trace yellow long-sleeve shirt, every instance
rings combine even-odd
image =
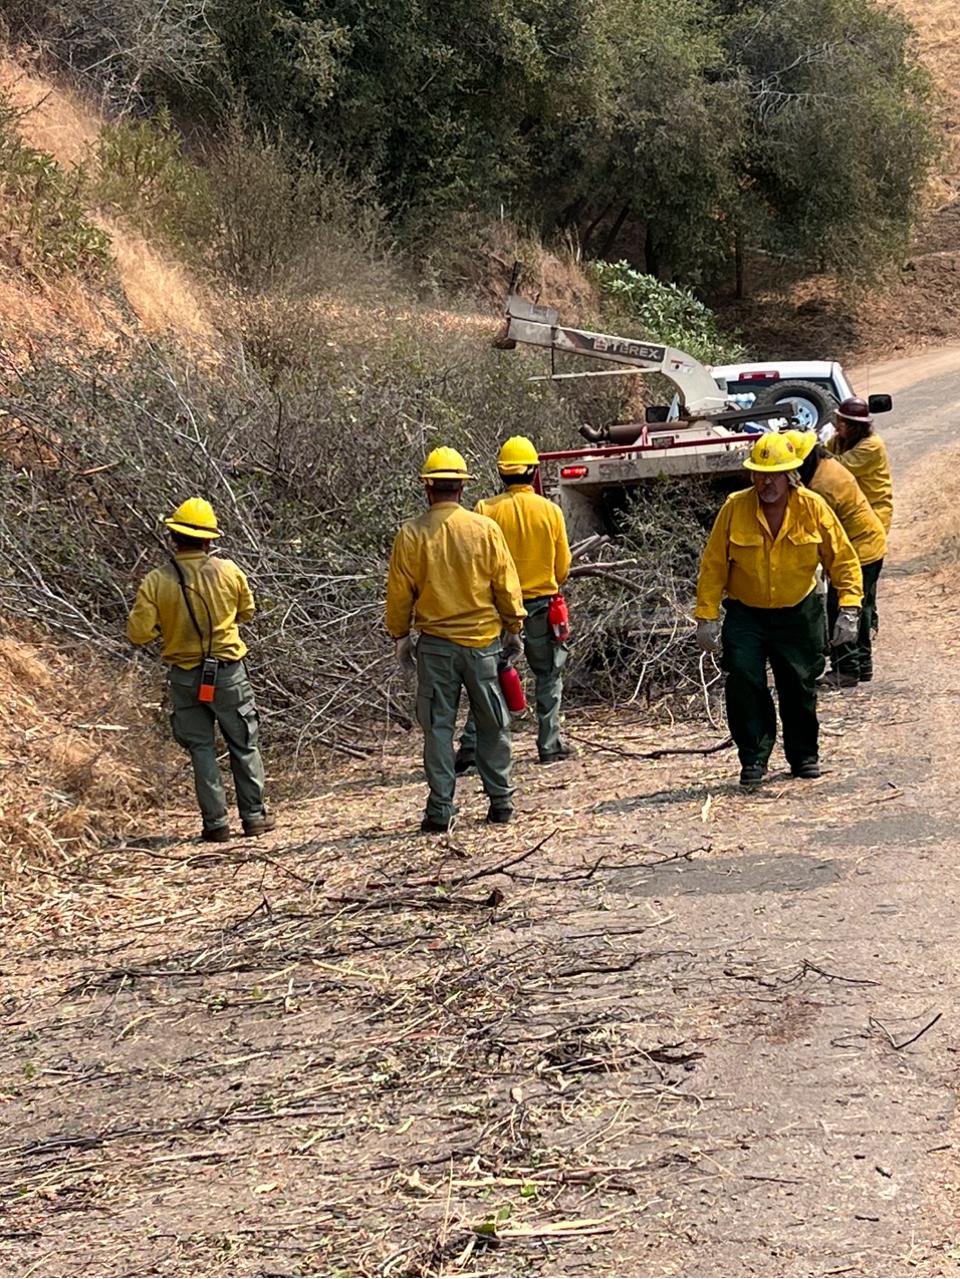
[[[879,518],[885,531],[889,533],[893,516],[893,486],[887,453],[883,439],[872,432],[846,451],[841,451],[839,436],[833,436],[827,444],[827,448],[834,453],[838,461],[854,475],[867,500]]]
[[[202,645],[185,603],[182,589],[173,565],[169,563],[151,571],[142,582],[128,620],[127,631],[129,640],[136,645],[148,644],[158,637],[162,638],[161,658],[166,664],[186,669],[196,668],[207,653],[223,661],[240,660],[248,651],[239,633],[238,623],[248,621],[255,613],[254,599],[245,574],[231,560],[202,552],[179,553],[176,557],[187,585],[194,614],[203,634]]]
[[[697,588],[696,619],[716,620],[723,595],[755,608],[785,608],[797,605],[814,589],[817,564],[821,565],[839,596],[840,607],[859,606],[862,601],[862,575],[857,555],[838,520],[822,498],[805,488],[791,489],[782,525],[776,538],[772,536],[754,488],[732,494],[720,509],[703,554]]]
[[[390,561],[387,588],[386,627],[393,638],[403,638],[414,625],[422,633],[447,639],[466,647],[486,647],[505,629],[518,633],[526,616],[517,572],[501,531],[491,519],[466,511],[455,502],[438,502],[421,515],[405,523],[395,537]]]
[[[824,458],[819,463],[809,483],[809,488],[824,499],[836,515],[856,552],[861,564],[872,564],[884,557],[886,550],[886,535],[880,518],[870,505],[854,476],[834,458]]]
[[[480,500],[475,507],[476,512],[495,521],[501,529],[517,569],[524,601],[556,594],[569,575],[571,559],[563,513],[556,504],[536,493],[530,485],[513,485],[495,497]]]

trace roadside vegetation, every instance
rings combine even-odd
[[[615,382],[573,384],[560,396],[550,384],[529,379],[544,370],[537,356],[493,351],[494,319],[430,330],[405,264],[388,240],[384,216],[334,173],[298,166],[280,145],[229,134],[206,168],[189,157],[168,118],[105,125],[83,182],[98,213],[165,242],[208,280],[230,282],[216,315],[225,340],[214,358],[193,359],[169,341],[83,351],[54,342],[14,365],[0,395],[6,455],[18,463],[0,471],[0,546],[15,572],[0,587],[0,605],[9,615],[41,619],[117,660],[129,660],[123,634],[124,612],[148,557],[161,555],[159,517],[193,490],[211,496],[230,535],[225,547],[250,570],[262,603],[253,646],[274,736],[289,736],[297,752],[330,749],[373,754],[384,724],[411,725],[408,691],[396,676],[380,620],[385,563],[394,531],[423,501],[415,477],[420,458],[439,441],[462,448],[479,475],[474,497],[497,487],[494,457],[502,439],[522,428],[544,448],[574,443],[580,422],[607,420],[635,409]],[[683,688],[691,673],[685,611],[694,561],[676,566],[673,499],[664,492],[635,522],[644,538],[642,559],[629,555],[626,574],[599,576],[575,593],[582,624],[571,687],[588,700],[629,700]],[[623,264],[597,266],[590,273],[595,322],[622,325],[718,358],[732,350],[706,307],[677,286],[661,284]],[[374,281],[410,307],[411,322],[385,326],[376,316]],[[344,278],[358,282],[351,309],[338,326],[323,303]],[[605,547],[591,561],[600,567],[621,553]],[[70,211],[79,230],[93,225],[79,206]],[[68,180],[48,157],[50,172]]]
[[[811,264],[872,274],[903,251],[935,147],[928,114],[929,83],[912,50],[910,24],[876,0],[792,0],[774,5],[725,0],[497,0],[359,5],[347,0],[307,6],[288,0],[172,0],[160,7],[147,0],[12,0],[4,7],[10,37],[37,47],[123,117],[169,109],[192,136],[219,134],[239,118],[246,132],[284,138],[308,166],[341,167],[349,179],[373,191],[399,236],[429,257],[470,210],[484,220],[502,214],[544,236],[568,234],[590,255],[608,258],[632,244],[652,275],[698,283],[732,272],[745,244],[810,260]]]

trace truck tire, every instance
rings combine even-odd
[[[805,430],[819,430],[834,417],[838,404],[837,399],[828,391],[814,383],[800,380],[785,380],[761,389],[758,393],[755,402],[756,407],[770,407],[786,400],[796,400],[800,413],[799,428]]]

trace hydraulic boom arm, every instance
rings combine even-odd
[[[506,300],[506,329],[495,345],[510,350],[518,343],[543,347],[551,350],[586,356],[631,367],[641,372],[658,373],[670,380],[677,388],[688,416],[716,413],[728,407],[728,402],[706,366],[691,355],[673,348],[624,337],[600,334],[559,326],[557,310],[529,303],[512,292]]]

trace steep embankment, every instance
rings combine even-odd
[[[30,610],[38,625],[21,625],[3,617],[0,662],[0,900],[9,911],[48,896],[59,883],[73,882],[105,840],[125,832],[159,795],[167,802],[180,791],[181,767],[163,729],[158,687],[148,688],[137,675],[66,635],[44,635],[43,558],[51,548],[37,548],[41,557],[32,566],[11,562],[15,575],[25,572],[39,584],[38,605]],[[119,351],[160,337],[193,354],[215,352],[218,342],[208,290],[171,257],[94,209],[89,214],[108,235],[112,262],[103,277],[44,268],[18,244],[16,224],[0,246],[0,350],[10,372],[31,362],[41,367],[48,358],[81,361],[84,351]],[[17,112],[10,126],[26,145],[50,158],[67,180],[91,166],[102,119],[78,97],[8,56],[0,59],[0,97]],[[31,477],[40,470],[58,470],[57,456],[24,432],[14,413],[0,413],[0,464],[17,473],[23,502],[35,501]],[[1,545],[0,557],[18,556],[20,547]]]
[[[953,0],[895,0],[895,6],[912,22],[917,34],[917,47],[938,91],[937,118],[947,141],[939,169],[939,178],[945,198],[956,198],[960,192],[960,12]]]
[[[129,827],[165,790],[168,754],[152,743],[157,706],[146,703],[131,674],[120,674],[81,647],[70,653],[35,629],[4,623],[0,646],[0,885],[0,911],[47,897],[61,879],[84,871],[94,850]]]
[[[129,229],[93,210],[92,215],[109,236],[116,274],[103,288],[71,275],[24,274],[15,258],[0,267],[0,324],[7,340],[39,350],[46,341],[78,341],[99,344],[136,335],[170,337],[192,350],[215,343],[214,309],[208,291],[169,255]],[[10,56],[0,58],[0,94],[17,113],[16,129],[28,145],[51,157],[67,173],[91,167],[102,118],[78,96]]]

